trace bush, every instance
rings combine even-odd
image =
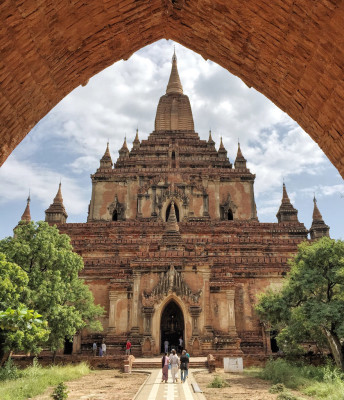
[[[275,394],[276,393],[280,393],[285,391],[285,386],[281,383],[277,383],[279,384],[274,385],[269,389],[269,393]]]
[[[277,396],[277,400],[304,400],[303,398],[299,397],[296,396],[288,392],[284,392],[286,393],[282,393]]]
[[[10,380],[14,380],[19,378],[20,375],[18,370],[16,366],[14,364],[11,358],[9,358],[6,362],[2,368],[0,368],[0,381]]]
[[[62,382],[58,384],[58,385],[55,389],[51,397],[55,400],[64,400],[68,398],[68,393],[66,385]]]
[[[227,382],[220,376],[216,375],[213,380],[213,381],[209,383],[207,387],[210,388],[222,388],[227,387],[229,386]]]

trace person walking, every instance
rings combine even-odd
[[[165,354],[162,358],[162,381],[160,382],[164,382],[167,383],[168,379],[168,374],[169,358],[167,354],[167,352],[165,352]]]
[[[167,338],[164,342],[164,349],[165,353],[168,353],[169,340],[168,342]]]
[[[183,350],[180,359],[181,380],[181,383],[184,383],[188,375],[189,358],[186,354],[186,350]]]
[[[169,361],[171,365],[171,372],[173,383],[177,382],[177,375],[179,367],[179,358],[176,353],[176,349],[172,349],[172,353],[169,358]]]
[[[101,346],[102,350],[103,357],[104,356],[106,356],[106,353],[107,347],[104,341],[103,341]]]
[[[97,354],[97,344],[95,341],[92,346],[92,350],[93,356],[96,356]]]
[[[125,350],[126,355],[130,355],[131,351],[131,346],[132,346],[130,341],[128,338],[126,345],[126,352]]]

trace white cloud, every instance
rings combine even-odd
[[[42,204],[42,208],[45,209],[52,203],[57,192],[60,178],[62,182],[62,191],[64,202],[67,212],[76,213],[80,213],[80,208],[87,209],[87,203],[83,195],[83,190],[74,180],[67,176],[60,176],[54,171],[41,167],[40,165],[27,163],[16,160],[14,156],[10,156],[6,163],[0,168],[0,178],[2,189],[0,196],[0,205],[9,203],[14,200],[22,199],[26,199],[30,190],[32,199],[36,199]]]

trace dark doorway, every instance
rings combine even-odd
[[[229,208],[228,213],[228,220],[233,220],[233,214],[231,210]]]
[[[65,339],[64,348],[64,353],[65,355],[69,355],[72,354],[73,350],[73,341],[72,341],[67,338]]]
[[[166,306],[162,314],[161,319],[161,327],[160,325],[161,333],[161,352],[164,352],[164,343],[166,339],[169,343],[169,351],[174,348],[178,352],[179,338],[182,337],[184,343],[184,320],[182,311],[178,305],[174,301],[170,301]]]
[[[118,214],[117,210],[114,210],[112,218],[112,221],[117,221],[118,219]]]
[[[177,221],[179,222],[179,212],[178,205],[177,207],[175,203],[174,205],[175,211]],[[166,222],[167,222],[170,212],[171,208],[171,204],[169,204],[168,208],[167,206],[166,215]]]
[[[172,168],[176,168],[176,160],[175,151],[173,151],[172,154]]]
[[[278,334],[278,332],[276,331],[272,331],[270,332],[270,336],[271,352],[273,353],[277,353],[279,351],[279,347],[278,347],[276,338]]]

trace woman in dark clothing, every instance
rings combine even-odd
[[[184,349],[180,358],[180,362],[181,378],[181,382],[184,383],[188,375],[189,362],[189,358],[186,354],[186,351]]]
[[[169,357],[168,358],[167,353],[165,353],[165,354],[162,358],[162,381],[160,382],[164,382],[166,383],[168,379],[168,375]]]

